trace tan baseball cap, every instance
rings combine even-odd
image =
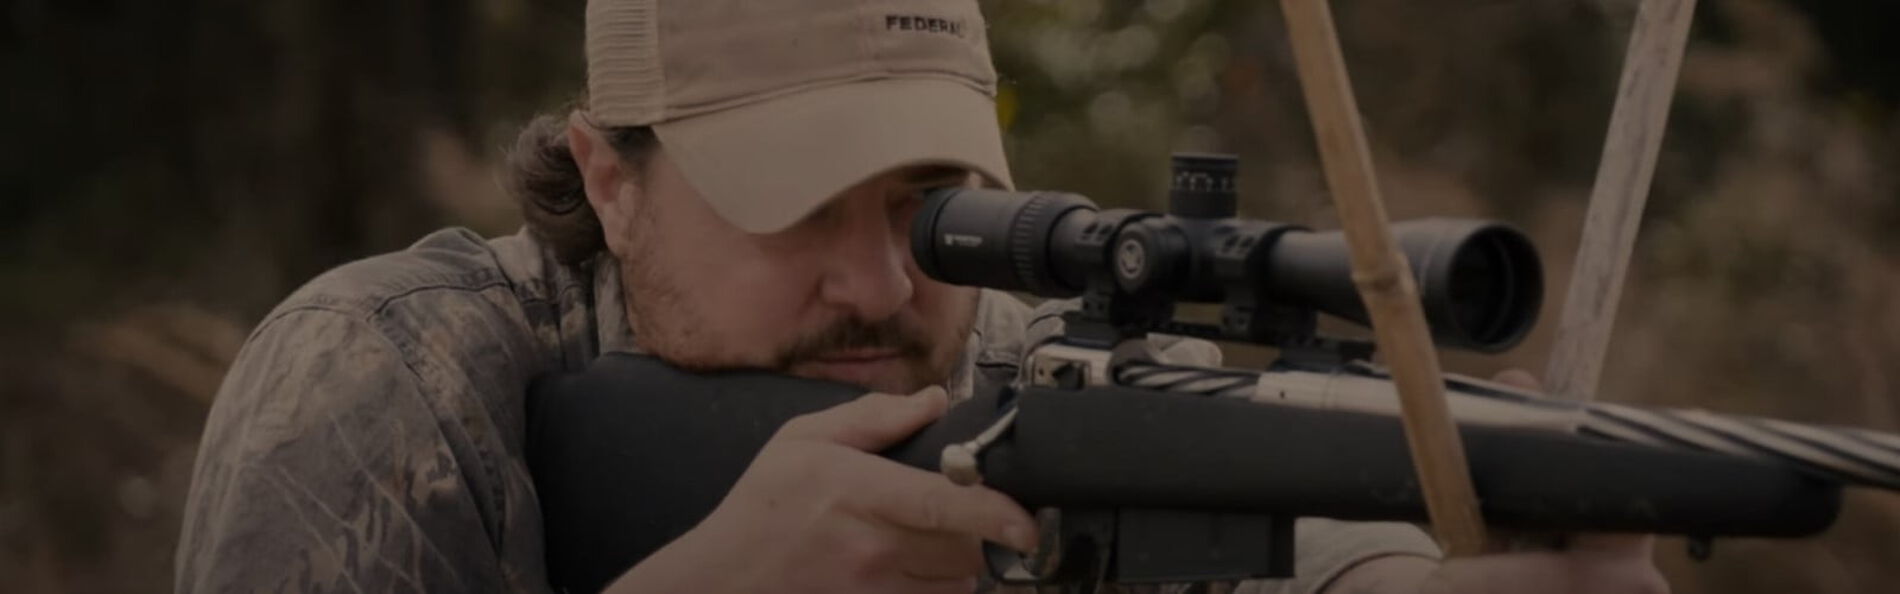
[[[757,234],[786,229],[843,190],[893,168],[911,165],[952,165],[978,172],[989,186],[1010,186],[994,105],[995,73],[988,54],[985,22],[974,0],[589,0],[586,35],[590,113],[603,126],[652,126],[671,159],[715,210],[738,227]]]

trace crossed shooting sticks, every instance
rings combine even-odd
[[[1405,431],[1434,531],[1449,557],[1468,556],[1486,551],[1486,533],[1460,441],[1445,402],[1442,373],[1417,296],[1417,289],[1408,263],[1396,248],[1327,0],[1282,0],[1281,4],[1326,178],[1348,239],[1354,281],[1369,312],[1379,351],[1384,352],[1400,397]],[[1624,279],[1659,150],[1696,0],[1642,0],[1634,25],[1554,349],[1545,375],[1553,394],[1569,400],[1586,401],[1595,391]]]

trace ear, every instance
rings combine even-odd
[[[580,110],[570,113],[566,135],[571,156],[582,178],[584,192],[601,225],[609,249],[617,255],[622,254],[623,237],[633,206],[631,202],[638,199],[637,195],[622,196],[622,192],[631,180],[621,158],[608,141],[604,132],[590,124]]]

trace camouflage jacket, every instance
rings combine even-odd
[[[175,589],[180,592],[343,591],[545,592],[541,512],[524,458],[525,388],[539,374],[580,369],[602,352],[633,351],[615,264],[604,256],[589,266],[565,267],[526,233],[487,241],[464,229],[431,234],[407,250],[348,264],[322,275],[290,296],[255,328],[221,386],[201,440],[176,557]],[[1358,560],[1386,554],[1437,554],[1422,532],[1404,525],[1314,521],[1298,525],[1299,580],[1247,584],[1241,590],[1309,592]],[[1007,294],[986,292],[952,393],[965,394],[1013,377],[1035,312]],[[1170,354],[1211,364],[1212,345],[1183,342]]]

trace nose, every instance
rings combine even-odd
[[[842,213],[828,255],[830,260],[821,291],[822,300],[862,320],[879,321],[895,315],[912,298],[913,284],[908,275],[908,240],[899,231],[907,226],[894,225],[885,201],[876,199],[849,200]]]

